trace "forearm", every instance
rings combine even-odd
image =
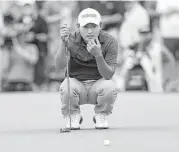
[[[36,55],[35,50],[33,53],[28,51],[29,50],[25,50],[20,47],[16,47],[16,52],[28,62],[32,63],[30,64],[35,64],[37,62],[38,58],[37,53]]]
[[[59,71],[61,69],[65,69],[67,65],[67,57],[65,49],[66,51],[66,49],[64,44],[63,43],[60,47],[60,49],[57,53],[56,56],[56,60],[55,58],[56,62],[55,65],[56,63],[56,67]]]
[[[129,70],[125,65],[123,66],[122,67],[120,71],[120,76],[122,77],[126,77],[128,72],[129,72],[130,68]]]
[[[153,66],[151,62],[150,64],[150,62],[146,60],[140,63],[144,71],[146,76],[152,80],[155,80],[156,77],[153,71],[152,65]]]
[[[115,70],[110,67],[106,62],[107,61],[105,61],[103,56],[100,56],[96,58],[96,62],[97,64],[98,70],[101,76],[108,80],[112,78],[111,77],[113,76]]]

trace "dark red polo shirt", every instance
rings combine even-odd
[[[97,80],[101,78],[102,78],[98,70],[96,61],[94,56],[93,56],[87,51],[86,46],[86,45],[80,34],[75,32],[71,36],[70,34],[69,43],[70,56],[69,71],[69,75],[70,77],[78,79],[79,81],[92,80]],[[101,31],[98,38],[99,38],[99,41],[101,44],[102,53],[107,64],[113,68],[114,70],[115,68],[117,63],[118,45],[117,40],[113,37],[107,33],[103,31]]]

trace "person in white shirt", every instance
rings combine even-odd
[[[139,43],[140,39],[139,29],[149,28],[150,25],[149,24],[150,19],[148,14],[146,10],[138,3],[140,2],[131,1],[127,1],[126,4],[126,11],[124,21],[121,26],[119,37],[120,37],[120,44],[121,44],[123,48],[130,48],[128,47],[137,43]]]
[[[135,66],[136,62],[136,57],[140,57],[140,61],[139,63],[144,71],[145,73],[145,77],[147,84],[149,93],[150,92],[164,92],[165,87],[164,89],[165,82],[167,78],[165,76],[165,68],[163,62],[164,57],[167,59],[171,69],[175,69],[175,61],[173,57],[169,51],[163,44],[160,40],[160,37],[157,37],[154,33],[150,33],[150,31],[146,32],[142,31],[145,32],[140,34],[140,44],[139,44],[137,49],[137,53],[135,53],[136,51],[131,49],[125,50],[123,58],[123,65],[119,74],[115,75],[114,77],[117,82],[119,90],[124,91],[126,90],[126,86],[125,82],[129,73],[130,70]]]
[[[4,22],[6,26],[7,27],[3,30],[7,32],[5,32],[3,38],[4,39],[3,43],[1,47],[1,55],[3,59],[3,64],[0,65],[2,66],[1,75],[3,80],[2,91],[6,92],[7,91],[32,91],[32,86],[34,79],[34,73],[35,65],[38,60],[38,52],[37,48],[34,44],[30,44],[31,38],[32,40],[31,33],[28,31],[18,31],[13,28],[14,23],[13,20],[14,20],[12,16],[10,15],[6,15],[8,16],[4,16]]]
[[[179,50],[179,28],[178,30],[179,24],[179,5],[178,1],[158,1],[157,6],[157,11],[160,15],[159,27],[160,29],[161,35],[163,39],[164,43],[168,49],[172,52],[175,57],[176,58],[177,58]]]

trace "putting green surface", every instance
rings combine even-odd
[[[75,151],[80,152],[136,152],[179,152],[179,94],[159,94],[137,93],[123,93],[118,95],[118,98],[115,104],[113,114],[108,117],[110,129],[106,130],[95,130],[92,118],[94,114],[92,105],[85,105],[80,108],[84,118],[81,130],[68,133],[60,133],[60,128],[64,128],[65,124],[60,112],[60,98],[59,94],[53,93],[46,93],[42,94],[38,93],[34,94],[28,93],[30,94],[0,94],[0,152],[58,152],[62,151],[69,152]],[[110,146],[104,146],[104,140],[110,140]]]

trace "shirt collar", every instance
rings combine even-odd
[[[102,31],[101,31],[98,37],[99,38],[99,42],[102,43],[106,42],[105,41],[104,35],[102,33]],[[75,42],[80,43],[82,42],[82,38],[80,34],[81,33],[77,33],[76,39]]]

